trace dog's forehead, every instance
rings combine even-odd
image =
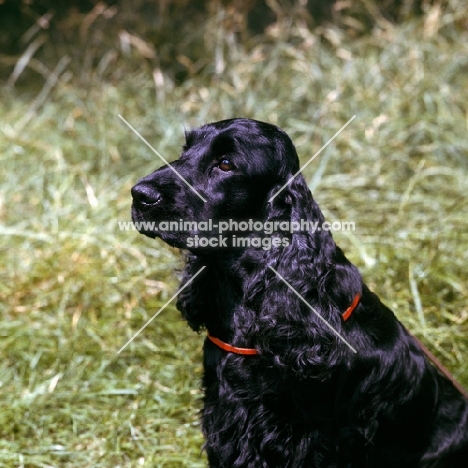
[[[275,125],[255,120],[242,118],[237,118],[207,124],[189,131],[185,133],[186,141],[184,148],[183,158],[187,157],[193,160],[201,158],[207,160],[221,155],[236,154],[236,164],[243,162],[249,166],[256,165],[259,172],[271,169],[275,163],[279,164],[281,175],[297,170],[299,163],[296,151],[290,138],[285,132]]]
[[[271,145],[273,141],[285,135],[279,128],[271,124],[244,118],[235,118],[207,124],[197,128],[185,132],[186,143],[184,147],[189,148],[196,145],[211,145],[215,143],[236,144],[240,145],[245,144],[254,145]]]

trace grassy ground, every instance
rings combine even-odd
[[[119,112],[168,159],[176,158],[183,140],[183,128],[234,116],[246,116],[278,124],[291,135],[304,163],[354,114],[357,118],[304,172],[328,220],[355,221],[357,231],[336,233],[335,238],[361,270],[367,282],[402,320],[451,370],[459,381],[468,387],[468,289],[465,276],[468,259],[468,33],[468,14],[455,1],[444,10],[434,8],[424,15],[393,26],[380,18],[374,31],[355,40],[338,27],[324,27],[312,33],[298,21],[284,22],[242,47],[215,14],[199,26],[196,38],[206,59],[201,65],[179,56],[186,67],[187,78],[177,83],[144,54],[144,45],[135,41],[102,39],[102,50],[88,46],[94,55],[77,68],[75,49],[46,42],[43,60],[50,70],[57,66],[58,80],[49,72],[36,79],[34,69],[19,75],[15,88],[3,84],[0,119],[0,467],[205,467],[196,412],[200,406],[201,344],[203,339],[189,331],[172,304],[118,356],[117,351],[177,290],[180,253],[131,231],[118,230],[118,221],[129,221],[130,188],[136,180],[161,164],[118,118]],[[101,29],[90,26],[89,41],[96,45]],[[108,28],[118,19],[118,14],[105,20]]]

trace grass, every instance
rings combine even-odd
[[[15,88],[3,84],[0,108],[0,355],[0,467],[205,467],[197,415],[200,406],[201,344],[204,338],[191,333],[172,304],[119,355],[117,351],[176,291],[181,263],[180,253],[131,231],[119,231],[117,222],[130,220],[130,188],[137,179],[161,165],[155,156],[116,116],[120,113],[167,159],[177,158],[185,128],[233,116],[246,116],[278,124],[290,134],[304,163],[353,115],[357,118],[304,172],[328,220],[355,221],[357,231],[336,233],[335,239],[360,268],[367,282],[396,313],[405,325],[435,353],[463,385],[468,386],[468,290],[465,277],[468,258],[468,141],[467,137],[468,95],[468,35],[462,27],[468,20],[461,3],[451,2],[442,9],[434,8],[424,15],[395,25],[387,23],[353,40],[343,28],[326,25],[310,32],[300,21],[281,22],[262,36],[245,44],[223,29],[219,14],[209,17],[193,34],[206,59],[201,65],[185,60],[187,78],[178,84],[167,70],[158,69],[154,80],[154,64],[134,45],[124,54],[112,34],[121,19],[118,13],[100,25],[91,25],[87,46],[93,55],[79,74],[76,67],[77,43],[59,49],[48,41],[39,60],[51,71],[67,55],[57,80],[28,68],[19,76]]]

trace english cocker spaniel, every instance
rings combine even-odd
[[[193,331],[208,330],[204,346],[204,404],[201,417],[209,466],[215,468],[468,468],[468,400],[427,359],[416,341],[364,282],[357,268],[349,262],[327,229],[320,229],[325,220],[299,171],[298,155],[288,135],[276,126],[254,120],[239,118],[208,124],[186,133],[186,141],[180,159],[141,179],[133,188],[132,218],[141,233],[187,251],[186,266],[177,305]]]

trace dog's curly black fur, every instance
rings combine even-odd
[[[308,467],[345,468],[466,468],[468,464],[468,401],[427,360],[417,344],[391,312],[365,285],[357,268],[348,261],[327,230],[288,233],[279,229],[270,235],[287,242],[270,248],[232,247],[235,231],[226,232],[227,247],[200,248],[189,243],[196,235],[217,237],[217,232],[162,230],[140,227],[141,232],[151,237],[160,237],[170,245],[189,250],[182,284],[186,284],[202,267],[206,267],[179,295],[178,307],[192,328],[197,331],[205,328],[213,335],[235,346],[256,348],[258,355],[247,356],[226,352],[207,339],[204,346],[204,402],[202,422],[210,468],[303,468]],[[276,126],[248,119],[233,119],[205,125],[186,134],[186,142],[180,159],[144,178],[132,189],[134,221],[222,220],[297,221],[305,220],[323,222],[323,216],[301,175],[294,178],[273,200],[269,201],[298,171],[299,164],[295,148],[287,135]],[[362,298],[348,322],[342,319],[342,314],[358,292]],[[327,322],[357,350],[356,354],[330,329]],[[321,320],[295,293],[290,286],[304,298],[326,321]],[[241,234],[252,239],[260,234],[254,231]],[[286,284],[270,267],[274,268],[290,285]],[[172,169],[184,177],[184,182]]]

